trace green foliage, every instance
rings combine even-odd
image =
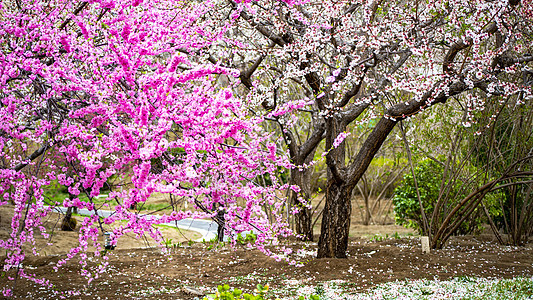
[[[219,285],[217,289],[218,290],[216,294],[212,294],[205,297],[203,298],[206,299],[226,300],[241,299],[263,299],[262,294],[261,296],[257,296],[248,294],[243,294],[242,290],[238,289],[230,290],[230,289],[229,285],[225,284],[226,285]]]
[[[290,170],[283,168],[278,166],[275,173],[275,177],[276,177],[278,181],[284,184],[288,183],[290,179]],[[270,186],[274,183],[271,177],[272,175],[268,173],[266,173],[255,178],[254,182],[258,183],[262,186]]]
[[[205,297],[204,296],[204,300],[262,300],[273,299],[267,296],[269,288],[268,284],[265,285],[257,284],[256,288],[253,294],[244,293],[241,289],[231,289],[227,283],[223,285],[219,285],[215,294],[211,294]],[[302,300],[318,300],[321,298],[317,295],[310,295],[308,298],[301,296],[297,299]]]
[[[531,159],[522,160],[529,156],[533,147],[533,138],[531,128],[533,124],[532,101],[519,105],[510,97],[505,105],[492,105],[482,112],[478,112],[480,122],[472,125],[472,131],[479,131],[478,135],[469,135],[469,146],[474,149],[472,163],[480,168],[484,168],[491,177],[496,178],[500,176],[511,167],[514,171],[523,172],[532,171]],[[531,210],[526,209],[533,201],[528,191],[530,187],[526,184],[515,186],[509,186],[501,190],[498,200],[501,206],[495,211],[489,210],[497,227],[501,228],[512,237],[509,242],[519,245],[527,239],[527,232],[531,232],[532,222],[523,222],[519,221],[533,218]],[[507,183],[523,181],[528,181],[523,179],[507,181]],[[498,116],[495,119],[487,116]]]
[[[58,202],[61,203],[66,199],[69,197],[68,192],[68,187],[67,187],[63,185],[59,184],[57,180],[52,180],[49,185],[43,188],[44,192],[44,196],[46,200],[52,202],[50,203],[54,203]],[[81,194],[80,199],[85,195]]]
[[[177,248],[181,247],[181,243],[180,242],[174,243],[173,244],[173,240],[170,238],[166,238],[163,243],[164,243],[165,247],[168,248]]]
[[[407,164],[407,160],[397,155],[397,157],[391,158],[380,156],[373,159],[365,174],[365,178],[369,185],[368,188],[376,192],[376,196],[380,191],[386,190],[385,197],[390,198],[394,192],[394,188],[398,185],[399,178],[398,173],[402,172],[402,170]]]
[[[185,156],[186,152],[184,148],[180,147],[175,147],[177,148],[169,148],[167,151],[170,156],[174,159],[174,163],[178,164],[182,164],[184,162],[181,158]],[[156,157],[158,158],[152,158],[150,159],[151,167],[151,171],[155,173],[160,173],[163,169],[164,171],[165,167],[161,159],[161,157]]]
[[[216,236],[210,240],[207,240],[203,239],[202,242],[205,245],[207,245],[207,250],[217,249],[222,248],[225,246],[225,242],[219,242],[217,237]]]
[[[422,235],[422,217],[415,184],[413,177],[412,172],[406,172],[400,184],[395,190],[395,194],[393,198],[395,217],[397,224],[416,229]],[[421,201],[425,212],[429,219],[432,216],[434,208],[438,200],[443,177],[444,166],[433,160],[427,159],[420,162],[414,169]],[[445,188],[451,184],[450,193],[445,197],[448,197],[447,202],[448,207],[453,207],[471,192],[471,190],[462,186],[467,179],[463,180],[456,180],[450,184],[447,179],[444,183]],[[457,233],[460,234],[467,234],[478,231],[482,229],[482,225],[485,221],[485,217],[478,208],[467,221],[462,224]],[[501,215],[501,209],[498,208],[498,201],[499,193],[485,195],[484,202],[493,216]],[[471,166],[465,169],[466,177],[477,172],[476,167]],[[446,211],[444,211],[442,216],[438,216],[441,218],[445,217]]]
[[[316,296],[317,298],[315,299],[320,299],[319,298],[320,295],[324,295],[325,294],[325,290],[323,285],[322,283],[318,283],[316,287],[315,286],[315,291],[316,295],[312,295],[311,298],[310,299],[314,300],[314,298],[312,298],[312,296]]]
[[[370,238],[371,243],[372,242],[380,242],[387,238],[388,237],[388,233],[386,237],[380,234],[376,234],[374,235]]]
[[[406,172],[400,184],[395,190],[395,194],[393,198],[395,217],[397,224],[403,225],[409,228],[414,228],[418,230],[422,229],[422,219],[415,183],[412,172]],[[426,214],[432,212],[439,195],[440,188],[442,180],[443,166],[432,160],[426,159],[421,162],[416,166],[414,171],[418,185],[421,200]]]
[[[483,291],[480,295],[472,296],[468,296],[461,299],[464,300],[470,300],[509,299],[533,299],[533,282],[531,278],[525,278],[519,277],[512,279],[504,279],[500,280],[493,284],[486,286],[481,286],[479,289]]]
[[[525,278],[517,278],[513,279],[505,279],[500,281],[492,287],[493,293],[500,295],[508,294],[508,293],[518,297],[518,296],[529,297],[529,298],[533,297],[533,283],[531,279]]]
[[[253,233],[248,233],[244,238],[241,233],[238,233],[237,236],[236,241],[241,244],[244,245],[250,244],[254,244],[257,238],[257,236]]]
[[[395,232],[395,233],[391,235],[387,234],[384,235],[380,234],[376,234],[370,237],[369,241],[372,242],[380,242],[386,240],[390,238],[399,239],[401,239],[401,237],[398,232]]]

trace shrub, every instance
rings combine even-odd
[[[422,235],[422,218],[416,189],[413,177],[412,172],[406,172],[400,184],[395,190],[395,194],[393,200],[396,223],[403,226],[416,229]],[[431,218],[434,208],[438,200],[444,172],[444,166],[434,160],[427,159],[420,162],[414,169],[421,201],[425,212],[429,220]],[[447,198],[445,202],[447,208],[453,207],[471,192],[472,186],[466,183],[475,178],[476,168],[471,166],[462,169],[461,176],[452,182],[446,180],[444,186],[448,187],[451,183],[450,192],[449,194],[442,196]],[[476,209],[472,215],[461,225],[456,234],[468,234],[482,230],[482,225],[486,219],[481,209]],[[497,198],[500,194],[489,194],[485,196],[484,201],[491,215],[496,216],[501,215],[501,209],[498,208],[498,203]],[[449,210],[443,209],[440,218],[444,218]]]
[[[416,229],[420,231],[422,227],[422,218],[415,184],[412,172],[406,172],[402,180],[399,185],[395,190],[393,200],[396,223],[403,226]],[[419,163],[415,168],[414,173],[415,173],[421,200],[426,214],[430,214],[433,210],[434,205],[438,199],[440,187],[442,181],[443,167],[435,161],[427,159]]]

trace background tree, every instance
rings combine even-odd
[[[533,134],[531,130],[533,120],[531,99],[525,100],[520,93],[515,97],[504,99],[503,103],[495,103],[479,114],[480,121],[473,125],[472,130],[477,130],[478,134],[470,136],[470,142],[469,146],[476,149],[472,158],[473,163],[486,170],[492,178],[501,176],[502,170],[511,170],[520,175],[506,180],[492,189],[499,192],[498,203],[503,215],[494,216],[499,229],[508,234],[507,244],[522,245],[532,233],[533,201],[531,192],[532,186],[531,168],[533,157]],[[525,74],[523,81],[524,85],[532,85],[530,74]],[[496,235],[499,235],[498,230],[494,230]]]
[[[431,122],[417,118],[421,123],[404,131],[410,136],[407,151],[409,155],[414,152],[412,160],[419,161],[411,172],[406,173],[400,186],[396,189],[394,199],[396,218],[401,223],[418,229],[421,234],[429,235],[433,247],[438,248],[442,247],[451,235],[472,233],[480,230],[481,224],[489,224],[499,241],[504,242],[498,230],[504,227],[506,217],[511,215],[512,204],[505,204],[505,193],[501,192],[507,188],[527,188],[532,174],[529,169],[532,149],[529,130],[515,130],[522,124],[528,124],[530,107],[530,103],[521,102],[519,95],[490,102],[483,111],[475,112],[471,123],[466,120],[468,111],[458,103],[447,107],[440,107],[425,115]],[[529,219],[527,193],[523,193],[525,202],[520,201],[519,207],[514,206],[516,216],[520,214],[522,221]],[[527,232],[526,227],[517,220],[516,227]],[[441,130],[435,130],[433,126],[438,126]],[[511,122],[516,119],[521,121],[517,123]],[[523,214],[517,212],[523,208]]]

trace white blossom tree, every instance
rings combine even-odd
[[[260,105],[266,110],[265,117],[278,123],[294,164],[303,168],[319,142],[325,138],[328,179],[325,206],[319,242],[318,257],[346,257],[351,208],[350,197],[352,191],[387,137],[398,123],[437,104],[444,104],[451,99],[457,99],[471,112],[482,109],[487,102],[523,94],[523,99],[531,101],[531,85],[524,85],[521,79],[529,70],[533,56],[531,50],[533,7],[530,1],[418,1],[274,1],[263,0],[238,3],[231,1],[221,1],[219,11],[237,18],[224,42],[207,49],[207,59],[214,63],[240,69],[240,83],[246,87],[245,93],[253,105]],[[378,120],[370,135],[361,141],[357,153],[351,157],[346,156],[343,140],[351,123],[364,121],[363,113]],[[308,224],[305,199],[297,208],[302,224]],[[300,138],[294,125],[303,123],[308,129],[309,135]],[[305,176],[293,175],[294,183],[305,187]],[[300,233],[309,232],[308,225],[301,225]],[[300,113],[300,119],[295,121],[296,112]]]

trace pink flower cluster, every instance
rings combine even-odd
[[[57,270],[70,259],[80,256],[84,275],[91,281],[105,270],[107,256],[103,256],[102,231],[113,230],[113,243],[129,231],[139,236],[146,233],[161,242],[161,236],[152,225],[189,218],[206,218],[223,209],[227,228],[237,232],[254,229],[258,236],[256,245],[260,247],[290,232],[282,216],[283,199],[276,196],[276,190],[287,187],[275,179],[276,169],[290,166],[287,158],[270,147],[264,147],[269,136],[261,130],[262,118],[251,115],[245,103],[235,96],[231,88],[217,87],[215,75],[239,76],[239,71],[203,63],[201,50],[219,41],[230,26],[208,17],[218,1],[177,2],[166,0],[145,1],[101,0],[82,2],[55,0],[46,2],[23,1],[0,4],[0,157],[0,205],[12,208],[11,236],[0,241],[0,248],[8,253],[2,267],[10,279],[21,276],[47,285],[27,272],[22,263],[25,257],[24,244],[34,245],[36,227],[45,235],[44,219],[59,206],[84,208],[97,212],[103,208],[94,201],[115,178],[121,180],[121,186],[105,194],[113,212],[109,217],[87,217],[81,222],[78,245],[56,266]],[[143,204],[155,193],[186,199],[192,207],[205,209],[204,213],[175,211],[157,218],[142,214],[135,207]],[[46,193],[55,186],[65,188],[71,196],[61,201],[52,200]],[[98,268],[92,270],[87,263],[89,246],[95,248],[94,259],[104,259]],[[269,187],[256,184],[255,179],[268,173],[273,180]],[[10,296],[11,290],[5,289],[2,294]],[[268,214],[263,209],[272,206]]]

